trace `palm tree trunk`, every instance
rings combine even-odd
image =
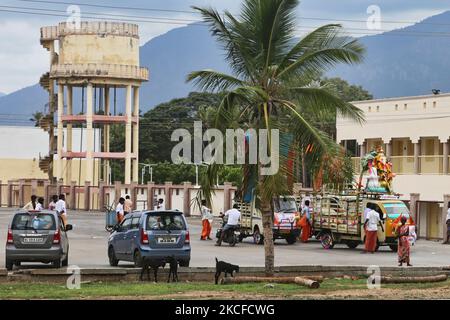
[[[273,215],[271,203],[271,199],[265,199],[261,196],[261,208],[263,229],[264,243],[265,265],[265,272],[266,276],[274,276],[274,250],[273,227]],[[260,187],[262,187],[262,181],[265,177],[261,176],[259,177],[260,183]]]

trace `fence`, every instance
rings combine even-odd
[[[171,183],[159,184],[150,183],[145,185],[139,184],[123,184],[119,182],[109,185],[101,183],[97,186],[93,186],[89,183],[79,186],[74,181],[71,185],[57,184],[51,184],[45,180],[21,180],[4,183],[0,182],[0,206],[5,207],[23,207],[33,194],[44,198],[44,204],[46,208],[54,195],[64,194],[66,198],[66,205],[70,210],[104,211],[106,207],[116,206],[119,198],[129,195],[134,205],[134,210],[152,210],[158,199],[163,198],[166,209],[176,209],[183,212],[187,215],[199,215],[200,211],[195,201],[199,187],[187,182],[177,185]],[[212,210],[216,213],[223,212],[231,207],[236,189],[229,182],[214,188]]]

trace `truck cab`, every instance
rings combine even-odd
[[[274,218],[274,224],[273,231],[274,239],[285,239],[288,244],[294,244],[297,240],[300,235],[300,229],[298,225],[298,221],[300,218],[300,214],[296,199],[294,196],[280,196],[274,199],[273,198]]]

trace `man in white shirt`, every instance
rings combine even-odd
[[[233,206],[233,208],[225,212],[224,217],[228,217],[227,223],[223,228],[219,239],[215,245],[220,247],[226,232],[231,229],[235,229],[239,222],[241,214],[237,209],[240,207],[239,206],[236,202]]]
[[[125,200],[122,196],[120,199],[119,197],[119,201],[116,207],[116,211],[117,219],[118,224],[120,224],[124,218],[124,206]]]
[[[164,201],[161,197],[158,201],[158,203],[156,207],[156,211],[164,211],[166,210],[165,208]]]
[[[444,244],[448,244],[449,243],[450,235],[450,201],[448,204],[447,216],[446,217],[447,230],[447,234],[446,239],[444,243]]]
[[[56,203],[55,209],[57,213],[61,218],[65,226],[67,223],[67,213],[65,200],[65,196],[64,194],[60,194],[59,196],[59,200]]]
[[[365,243],[365,251],[363,251],[363,253],[367,252],[374,253],[376,249],[377,241],[377,237],[378,225],[380,225],[384,233],[384,230],[381,221],[379,212],[376,211],[372,209],[367,214],[364,226],[366,236]]]

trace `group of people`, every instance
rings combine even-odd
[[[65,198],[65,194],[55,195],[52,196],[48,205],[48,210],[56,211],[62,220],[65,226],[67,223],[67,212]],[[45,209],[44,203],[45,199],[42,197],[37,197],[36,195],[32,195],[30,201],[23,208],[24,210],[31,211],[40,211]]]
[[[115,210],[118,224],[120,224],[123,220],[125,216],[133,211],[133,203],[130,196],[126,194],[125,198],[121,197],[120,197],[117,205]],[[159,211],[165,211],[166,209],[165,210],[164,200],[161,198],[159,198],[157,204],[154,208],[154,210]]]
[[[410,250],[411,244],[413,244],[417,237],[415,231],[415,226],[407,225],[408,217],[402,215],[393,223],[394,233],[398,239],[398,245],[397,250],[399,267],[406,263],[407,266],[412,266],[410,262]],[[374,204],[370,203],[367,203],[363,216],[364,221],[365,239],[365,249],[362,253],[373,253],[376,251],[377,243],[377,233],[379,226],[384,233],[383,220],[383,214],[380,208]]]

